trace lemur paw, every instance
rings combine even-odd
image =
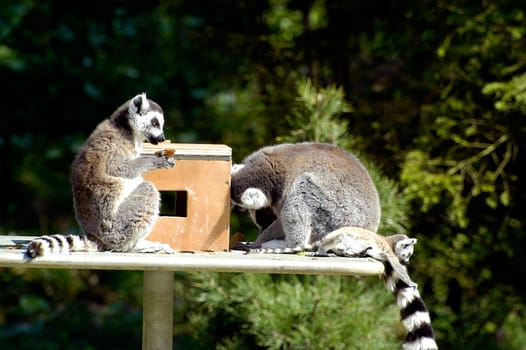
[[[257,188],[247,188],[241,196],[241,206],[248,209],[252,209],[257,210],[266,207],[270,206],[270,201],[267,196],[263,192],[263,191]]]
[[[175,166],[176,162],[174,158],[175,149],[163,149],[163,150],[157,151],[154,155],[158,156],[161,161],[161,164],[159,164],[161,168],[171,168]]]
[[[176,252],[167,244],[165,243],[156,242],[144,239],[139,241],[138,241],[134,249],[135,252],[146,253],[157,253],[172,254]]]

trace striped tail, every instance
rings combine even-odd
[[[247,253],[268,254],[294,254],[301,253],[306,251],[310,251],[312,249],[309,247],[305,247],[297,246],[292,248],[288,247],[282,248],[263,248],[265,247],[257,248],[250,248]]]
[[[30,259],[43,256],[49,253],[62,252],[85,251],[98,251],[98,244],[85,236],[73,235],[64,235],[56,234],[54,235],[46,235],[36,238],[29,243],[26,249],[25,255]]]
[[[246,248],[247,253],[268,254],[295,254],[299,253],[313,250],[313,246],[308,244],[302,246],[288,247],[286,240],[274,239],[263,243],[258,247],[251,247],[249,242]]]
[[[397,300],[397,304],[400,309],[401,321],[407,332],[403,347],[404,350],[437,350],[438,346],[436,342],[433,328],[431,324],[430,316],[426,305],[419,293],[417,288],[409,286],[398,277],[389,263],[386,263],[384,279],[388,290],[395,294]]]

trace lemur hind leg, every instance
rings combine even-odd
[[[146,240],[145,238],[151,231],[154,223],[159,213],[160,195],[151,182],[143,182],[127,197],[119,207],[113,229],[114,235],[116,242],[114,250],[125,252],[142,252],[146,253],[155,252],[173,253],[173,250],[166,244]]]
[[[297,178],[293,184],[287,197],[284,201],[280,219],[287,244],[290,248],[309,245],[320,238],[316,233],[318,226],[325,226],[326,222],[330,221],[320,209],[323,195],[316,183],[316,176],[312,174],[306,173]],[[318,225],[318,221],[323,221],[324,224]],[[318,230],[323,231],[329,232],[328,228],[327,230]]]

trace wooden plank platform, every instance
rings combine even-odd
[[[27,236],[0,235],[0,267],[15,268],[85,269],[118,270],[143,270],[143,350],[164,349],[169,350],[173,349],[173,288],[174,278],[173,271],[197,272],[197,271],[251,273],[302,274],[375,276],[384,273],[384,264],[369,258],[312,257],[284,254],[245,254],[241,252],[199,252],[167,254],[151,254],[94,252],[56,253],[30,260],[25,259],[24,253],[27,243],[35,237]]]
[[[83,269],[163,271],[184,271],[233,272],[295,274],[355,275],[378,275],[384,272],[383,264],[375,260],[367,258],[317,257],[307,257],[299,255],[283,254],[245,254],[241,252],[187,252],[171,254],[154,254],[91,252],[55,253],[29,261],[25,259],[23,254],[26,244],[34,237],[28,236],[10,236],[0,235],[0,267],[75,269]]]

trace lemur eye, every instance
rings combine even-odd
[[[157,118],[153,118],[151,122],[151,125],[156,128],[159,128],[160,124]]]

